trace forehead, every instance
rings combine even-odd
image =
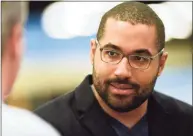
[[[105,25],[105,29],[103,37],[101,40],[101,43],[104,44],[111,43],[118,46],[120,48],[125,52],[131,52],[135,50],[141,49],[145,49],[149,50],[152,54],[156,52],[157,51],[156,44],[156,30],[154,26],[150,26],[143,24],[136,24],[134,25],[128,22],[116,20],[112,18],[109,18],[106,23]]]

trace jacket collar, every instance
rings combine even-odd
[[[89,131],[93,136],[117,136],[115,131],[114,130],[110,125],[106,119],[107,119],[107,115],[101,108],[98,103],[98,102],[95,97],[91,87],[92,83],[92,76],[90,75],[88,75],[80,85],[80,86],[75,89],[75,101],[76,101],[75,105],[76,115],[79,120]]]
[[[76,104],[76,108],[78,112],[83,113],[89,110],[90,107],[91,109],[91,107],[96,100],[91,87],[92,83],[92,76],[90,75],[89,74],[75,90],[75,96]]]
[[[171,122],[175,122],[174,121],[172,117],[172,111],[169,107],[167,103],[163,97],[162,99],[163,94],[159,93],[154,91],[150,97],[148,101],[147,115],[149,131],[149,136],[155,136],[153,135],[160,136],[172,136],[177,135],[173,133],[176,132],[172,130],[174,130],[174,126],[170,124]],[[170,123],[168,123],[169,121]]]

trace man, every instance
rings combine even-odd
[[[1,35],[2,43],[1,48],[2,52],[1,56],[2,62],[2,98],[4,102],[10,92],[18,72],[23,50],[24,43],[23,42],[23,26],[27,17],[28,7],[27,2],[12,2],[4,1],[1,2],[2,14],[2,21],[1,19],[2,31]],[[7,105],[2,102],[2,136],[59,136],[59,134],[51,125],[47,123],[39,117],[26,110],[20,109],[13,107]]]
[[[36,110],[36,113],[55,126],[63,135],[76,136],[193,136],[192,125],[192,107],[185,103],[160,93],[153,90],[158,76],[160,76],[164,68],[168,54],[164,51],[165,43],[165,29],[162,21],[150,7],[142,3],[136,2],[126,2],[116,6],[104,14],[100,23],[96,40],[91,40],[90,58],[93,65],[93,71],[92,76],[88,75],[80,85],[72,92],[67,95],[59,97]]]

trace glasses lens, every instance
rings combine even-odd
[[[138,68],[143,69],[148,67],[150,62],[150,58],[148,58],[140,56],[135,55],[131,55],[130,57],[129,55],[129,61],[131,66],[135,68]]]
[[[102,49],[101,55],[101,59],[104,61],[108,63],[117,63],[121,60],[122,56],[122,54],[115,50],[111,49]]]

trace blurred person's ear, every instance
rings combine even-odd
[[[168,57],[168,53],[167,52],[163,52],[163,53],[160,59],[159,64],[158,76],[160,76],[164,68]]]
[[[12,88],[18,73],[20,67],[21,59],[21,58],[23,54],[23,45],[24,47],[23,40],[23,27],[21,24],[17,24],[13,26],[5,42],[5,47],[3,52],[2,65],[2,85],[3,99],[5,100],[9,94]]]
[[[92,64],[94,64],[94,58],[97,46],[96,43],[95,39],[92,39],[90,43],[90,59]]]
[[[9,48],[11,54],[10,54],[12,57],[17,59],[18,57],[20,58],[22,56],[23,52],[23,43],[24,45],[23,40],[23,27],[22,25],[18,23],[18,24],[15,25],[12,30],[10,35],[9,44],[8,46],[12,46]]]

